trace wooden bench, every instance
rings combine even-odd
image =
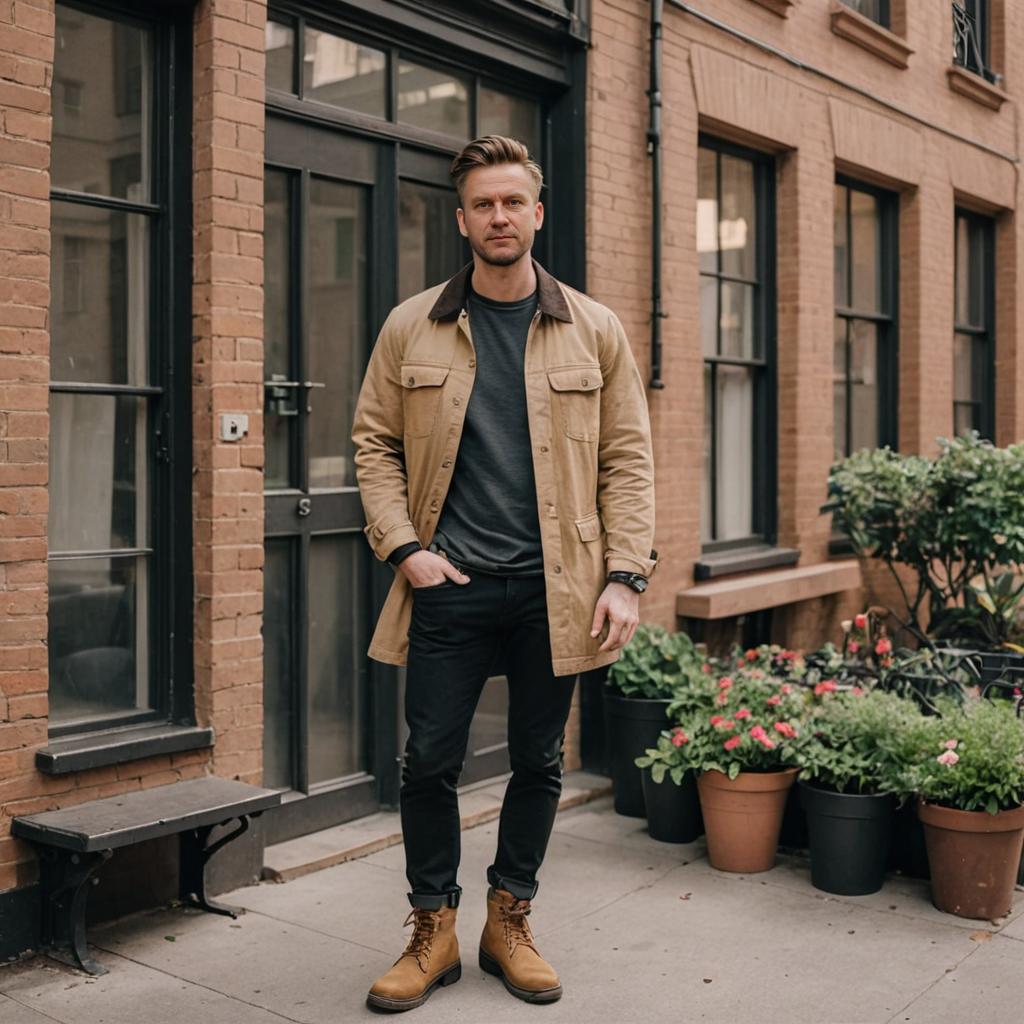
[[[114,850],[147,840],[177,834],[180,840],[179,895],[183,903],[234,917],[241,911],[215,902],[206,897],[205,866],[213,854],[246,831],[252,818],[281,803],[281,793],[228,779],[204,777],[12,819],[12,834],[34,845],[40,861],[43,945],[51,955],[96,976],[107,970],[89,957],[86,938],[86,903],[89,888],[99,882],[93,876],[98,867],[112,857]],[[238,819],[238,826],[212,843],[208,841],[213,829]]]

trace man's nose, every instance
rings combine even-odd
[[[508,218],[501,204],[495,204],[492,215],[492,223],[497,223],[502,224],[507,222]]]

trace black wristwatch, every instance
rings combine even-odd
[[[612,571],[607,574],[607,580],[610,582],[618,582],[623,583],[631,588],[638,593],[642,593],[647,589],[648,583],[648,578],[641,574],[622,571]]]

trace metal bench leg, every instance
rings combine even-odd
[[[52,957],[95,976],[106,974],[108,970],[88,955],[86,931],[86,906],[89,889],[99,881],[92,876],[98,867],[112,856],[111,849],[89,853],[74,853],[45,846],[40,852],[43,911],[43,944]]]
[[[245,909],[231,907],[208,898],[206,894],[205,869],[207,863],[214,853],[244,833],[249,827],[250,815],[240,815],[237,828],[223,836],[211,845],[207,845],[211,833],[216,826],[206,826],[188,830],[180,834],[180,872],[179,897],[184,904],[235,918]]]

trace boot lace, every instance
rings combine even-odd
[[[437,933],[440,922],[440,914],[436,911],[432,911],[420,908],[414,908],[409,914],[403,926],[415,925],[406,949],[399,959],[407,956],[414,958],[421,972],[427,973],[433,940]]]
[[[511,957],[519,946],[527,947],[537,952],[527,918],[531,911],[530,901],[523,899],[517,899],[510,903],[500,905],[500,914],[504,930],[504,936]]]

